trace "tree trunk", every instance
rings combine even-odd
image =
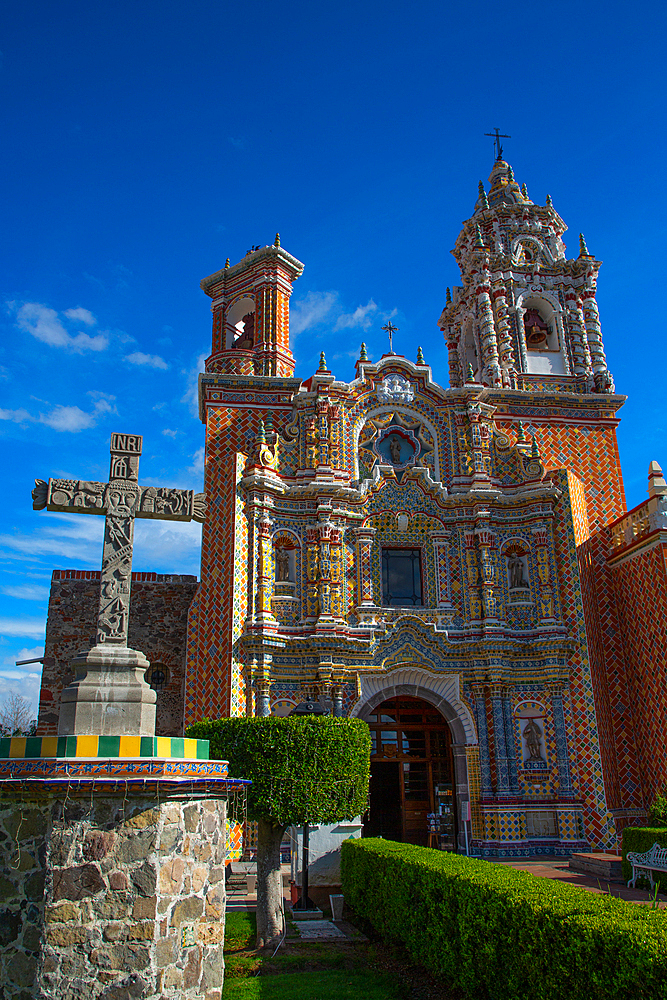
[[[258,824],[257,878],[257,905],[256,909],[257,927],[256,947],[260,949],[277,947],[283,932],[283,905],[282,882],[280,868],[280,847],[286,827],[275,823],[268,819],[259,819]]]

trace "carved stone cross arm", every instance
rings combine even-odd
[[[119,513],[118,506],[123,507],[122,516],[186,521],[193,520],[204,523],[207,507],[206,494],[187,490],[161,487],[140,487],[128,480],[105,483],[78,480],[52,479],[46,481],[37,479],[32,494],[34,509],[61,512],[98,514]]]

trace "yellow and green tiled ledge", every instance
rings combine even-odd
[[[21,737],[0,738],[0,759],[38,758],[155,758],[189,760],[209,760],[209,741],[170,737],[157,737],[128,735],[118,736],[73,735],[69,736]]]
[[[127,781],[193,781],[232,786],[249,783],[238,779],[229,778],[227,761],[209,760],[209,741],[170,737],[74,735],[70,736],[0,738],[0,779],[30,779],[49,782],[76,779]]]

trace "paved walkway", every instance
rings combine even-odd
[[[529,872],[535,876],[552,879],[582,888],[590,892],[600,894],[609,894],[629,902],[644,904],[652,904],[653,895],[646,890],[627,888],[624,882],[608,880],[577,872],[569,868],[569,858],[557,858],[533,857],[516,859],[494,859],[493,863],[503,864],[515,869]],[[660,893],[658,899],[660,908],[667,907],[667,895]]]

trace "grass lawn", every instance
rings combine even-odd
[[[362,997],[366,1000],[400,1000],[408,995],[389,974],[368,968],[368,948],[348,944],[337,946],[322,942],[303,943],[291,935],[275,957],[259,955],[253,949],[256,931],[255,914],[232,911],[226,915],[224,1000],[253,1000],[258,997],[273,1000],[345,1000],[355,997]]]
[[[436,1000],[454,1000],[454,995],[434,984],[429,976],[369,943],[333,942],[302,942],[294,928],[289,924],[286,940],[274,958],[254,952],[256,928],[255,914],[233,911],[226,914],[225,948],[225,968],[223,1000],[372,1000],[407,1000],[411,998],[432,998]]]

